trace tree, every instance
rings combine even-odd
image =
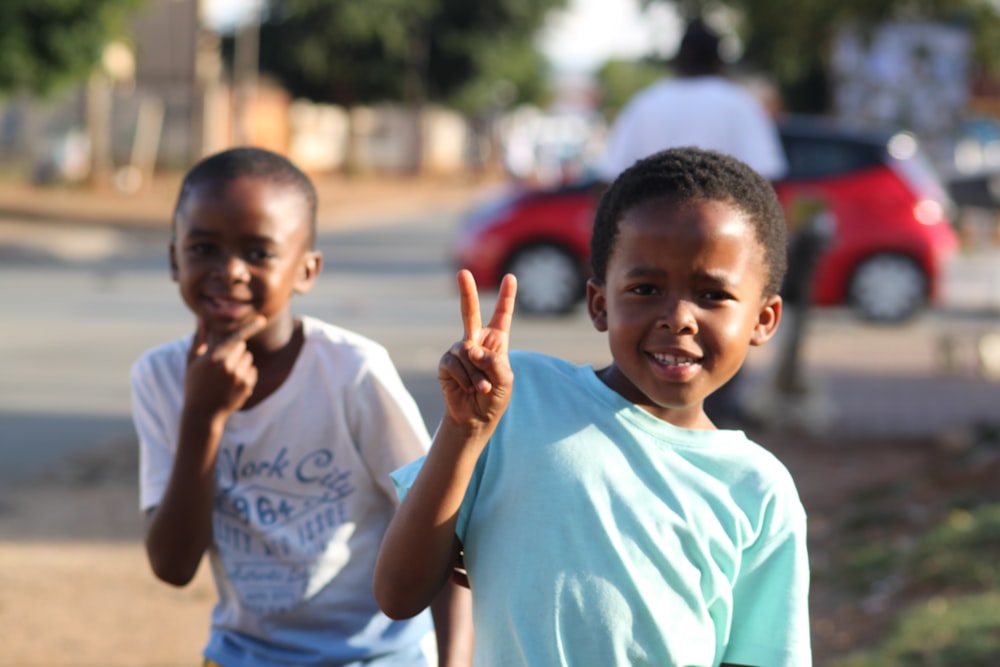
[[[613,118],[632,97],[637,92],[669,74],[669,69],[666,63],[649,60],[633,60],[609,59],[596,72],[597,85],[602,92],[602,111],[607,118]]]
[[[565,6],[566,0],[368,0],[364,2],[331,2],[327,0],[271,0],[260,35],[260,69],[277,77],[295,96],[347,105],[388,100],[406,100],[418,104],[425,100],[441,101],[468,111],[486,110],[494,101],[498,84],[516,87],[519,100],[535,98],[544,90],[546,72],[543,60],[532,42],[548,11]]]
[[[48,93],[65,84],[86,79],[100,59],[106,45],[126,31],[127,21],[143,0],[1,0],[0,5],[0,94],[23,90],[35,93]]]
[[[673,4],[685,18],[720,11],[728,12],[735,18],[737,30],[745,45],[744,61],[755,68],[771,73],[777,81],[787,105],[792,111],[824,111],[827,106],[826,62],[827,48],[835,30],[842,26],[853,25],[866,30],[886,20],[901,19],[933,20],[970,26],[974,38],[973,55],[974,68],[994,76],[1000,73],[1000,15],[993,0],[643,0],[643,6],[659,3]]]

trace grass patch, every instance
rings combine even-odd
[[[976,445],[961,453],[934,461],[925,474],[874,487],[852,498],[848,511],[840,514],[838,542],[827,567],[814,569],[814,579],[840,591],[841,608],[852,609],[838,619],[857,628],[875,628],[851,649],[825,662],[824,667],[1000,667],[1000,487],[996,485],[998,432],[980,432]]]
[[[828,667],[997,667],[1000,656],[1000,591],[991,591],[956,598],[934,597],[914,605],[901,614],[890,635],[877,647],[834,660]]]

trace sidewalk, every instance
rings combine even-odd
[[[0,181],[0,263],[12,259],[55,257],[75,262],[96,260],[122,251],[129,237],[148,234],[167,235],[182,175],[176,174],[160,177],[139,193],[128,195],[116,191],[67,186],[40,187],[9,179]],[[470,177],[354,178],[327,176],[313,176],[318,196],[318,227],[321,232],[379,225],[433,212],[452,214],[463,211],[501,184],[494,176],[475,179]]]
[[[182,175],[170,174],[157,177],[147,188],[133,195],[122,194],[112,189],[94,189],[82,186],[37,187],[20,180],[7,179],[0,181],[0,220],[63,222],[145,228],[158,228],[168,224],[176,199]],[[496,178],[448,177],[364,177],[350,178],[332,175],[313,176],[319,199],[318,223],[321,229],[341,228],[348,225],[373,224],[409,213],[441,209],[455,210],[468,205],[499,184]]]
[[[817,312],[810,322],[803,352],[804,375],[816,393],[802,411],[809,421],[805,430],[835,443],[839,439],[962,438],[981,425],[1000,426],[1000,377],[987,374],[981,366],[977,345],[984,334],[1000,332],[1000,315],[968,310],[959,311],[939,309],[926,313],[912,322],[896,326],[873,326],[857,321],[846,311]],[[748,403],[766,392],[771,358],[778,349],[764,348],[748,362]],[[787,400],[774,409],[774,423],[795,422],[793,402]]]

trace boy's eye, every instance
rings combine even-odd
[[[702,293],[702,298],[709,301],[723,301],[731,299],[732,297],[729,293],[723,290],[707,290]]]
[[[658,291],[654,285],[648,284],[641,284],[630,287],[628,292],[642,296],[648,296],[656,294]]]
[[[212,254],[216,251],[216,246],[210,243],[200,242],[202,243],[194,243],[187,246],[187,253],[196,256],[208,256]]]
[[[275,257],[275,253],[269,249],[263,248],[254,248],[247,251],[246,256],[248,261],[257,263],[266,261]]]

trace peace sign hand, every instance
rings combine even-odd
[[[471,431],[492,430],[508,405],[513,382],[513,375],[508,359],[510,329],[513,315],[516,291],[516,279],[508,273],[502,280],[494,312],[488,326],[483,328],[477,289],[473,276],[468,270],[461,270],[457,277],[460,295],[464,335],[463,339],[452,346],[439,363],[438,378],[442,387],[446,417],[456,425]]]
[[[257,382],[257,371],[252,355],[247,348],[246,341],[262,330],[266,324],[265,317],[259,316],[225,336],[214,335],[207,332],[203,321],[199,319],[198,326],[188,357],[188,364],[185,382],[185,401],[190,406],[211,414],[226,417],[240,408],[252,394]]]

